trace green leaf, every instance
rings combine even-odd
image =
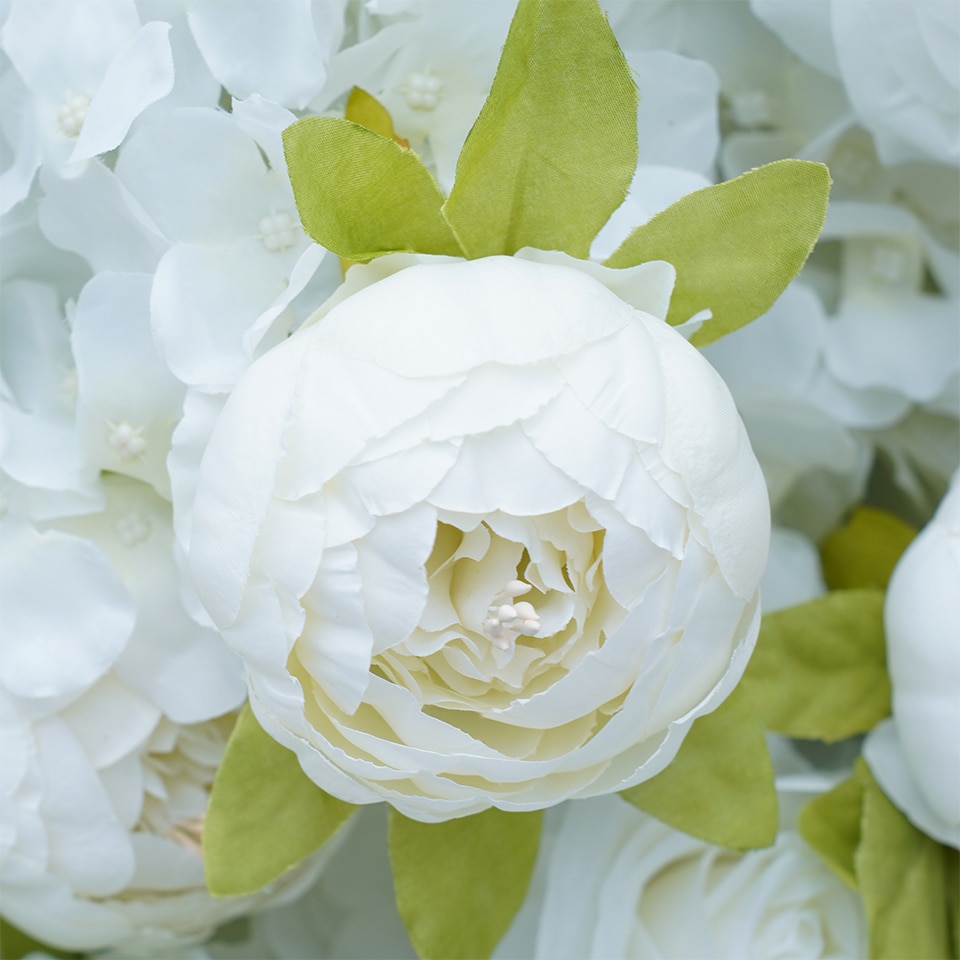
[[[857,885],[855,865],[855,854],[860,841],[860,830],[863,788],[858,776],[853,775],[830,791],[814,798],[805,805],[798,818],[799,829],[806,842],[814,849],[848,886],[856,891]]]
[[[903,552],[916,535],[917,530],[891,513],[868,506],[860,506],[847,522],[835,530],[821,543],[820,552],[825,580],[831,590],[873,587],[882,590],[886,588],[895,566]]]
[[[79,958],[81,954],[62,951],[40,942],[31,937],[12,924],[0,917],[0,960],[18,960],[34,952],[57,958]]]
[[[863,808],[860,843],[855,856],[856,872],[867,915],[870,940],[870,956],[876,960],[927,960],[947,957],[951,949],[950,919],[947,902],[948,892],[947,857],[942,846],[916,828],[885,796],[862,759],[858,764],[858,773],[863,789]]]
[[[943,849],[946,863],[946,896],[951,946],[950,956],[955,960],[960,960],[960,850],[944,845]]]
[[[777,833],[778,815],[773,769],[762,728],[748,691],[741,683],[716,711],[695,720],[674,760],[658,776],[620,793],[626,800],[675,828],[711,843],[735,849],[746,849],[771,845]]]
[[[390,809],[388,839],[398,910],[418,955],[426,960],[489,957],[524,900],[537,855],[543,813],[510,813],[492,809],[476,815],[437,823],[422,823],[407,818]]]
[[[366,128],[405,147],[409,147],[409,142],[397,135],[394,128],[392,118],[387,108],[368,92],[359,87],[354,87],[348,97],[345,109],[345,118]]]
[[[285,154],[298,211],[305,230],[313,239],[342,258],[364,262],[378,256],[400,251],[459,256],[463,253],[440,211],[444,199],[435,180],[413,151],[352,121],[328,117],[308,117],[293,124],[283,132]]]
[[[443,210],[469,258],[512,253],[525,246],[564,251],[573,256],[586,259],[593,238],[625,197],[637,165],[637,91],[625,60],[597,0],[520,0],[505,44],[490,94],[460,153],[454,186]]]
[[[325,793],[304,775],[295,754],[264,733],[248,705],[242,711],[231,736],[213,784],[202,839],[207,885],[214,896],[236,896],[257,892],[329,840],[356,808]]]
[[[652,260],[665,260],[674,265],[678,275],[666,322],[679,325],[701,310],[710,309],[713,315],[690,340],[697,347],[706,345],[739,328],[767,311],[803,266],[818,237],[824,223],[830,183],[829,171],[823,164],[797,160],[781,160],[761,167],[729,181],[697,191],[685,196],[633,231],[604,265],[621,269]]]
[[[868,731],[890,713],[890,685],[886,664],[883,624],[883,592],[873,589],[835,591],[802,604],[774,612],[763,617],[758,644],[742,681],[754,688],[754,694],[768,729],[792,737],[818,739],[830,742]]]

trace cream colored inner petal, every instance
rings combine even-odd
[[[374,673],[407,689],[427,710],[491,745],[502,742],[508,755],[522,756],[545,745],[541,735],[519,737],[501,729],[502,722],[482,719],[487,711],[501,711],[516,701],[545,691],[568,674],[589,653],[600,647],[626,614],[607,592],[602,575],[604,532],[580,502],[550,514],[522,518],[498,511],[478,517],[440,511],[433,549],[425,567],[430,591],[420,624],[407,639],[373,658]],[[592,711],[576,719],[573,706],[569,731],[550,736],[550,741],[572,749],[578,736],[589,738],[605,721]]]

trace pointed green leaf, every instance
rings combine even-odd
[[[423,823],[406,818],[391,809],[389,821],[389,846],[398,910],[419,956],[425,960],[489,957],[524,900],[537,855],[543,813],[508,813],[491,808],[483,813],[439,823]]]
[[[870,957],[879,960],[924,960],[947,957],[951,949],[950,915],[947,900],[949,894],[948,857],[942,846],[916,828],[885,796],[863,761],[858,764],[858,774],[863,787],[863,807],[860,842],[855,856],[856,872],[867,915],[870,939]]]
[[[409,147],[409,143],[397,135],[393,125],[393,120],[387,108],[368,92],[359,87],[354,87],[348,97],[344,113],[346,119],[362,126],[376,133],[385,138],[391,139],[403,146]]]
[[[443,197],[435,180],[415,152],[350,120],[327,117],[308,117],[293,124],[283,132],[285,156],[297,206],[305,231],[316,241],[346,260],[365,261],[384,254],[403,251],[461,256],[462,251],[440,212]]]
[[[257,892],[329,840],[356,808],[321,791],[303,772],[295,755],[264,732],[247,704],[242,711],[229,741],[212,787],[202,838],[206,878],[209,891],[216,896],[236,896]]]
[[[15,926],[0,918],[0,960],[18,960],[30,954],[35,953],[55,958],[80,958],[80,953],[65,952],[42,943],[29,936]]]
[[[872,587],[882,590],[886,588],[896,563],[917,532],[913,527],[888,512],[867,506],[860,506],[847,522],[835,530],[821,543],[820,552],[825,580],[830,590]]]
[[[747,690],[741,683],[717,710],[695,721],[674,760],[658,776],[620,793],[631,803],[675,828],[714,844],[736,849],[746,849],[771,845],[777,833],[778,815],[773,769],[762,728]]]
[[[860,840],[860,830],[863,788],[859,778],[855,774],[831,790],[816,797],[807,803],[801,811],[798,820],[800,833],[808,843],[850,888],[857,890],[855,856]]]
[[[443,210],[469,258],[512,253],[525,246],[564,251],[573,256],[586,259],[593,238],[625,197],[637,165],[637,92],[626,61],[596,0],[520,0],[505,44],[491,92],[464,145],[458,161],[454,186]]]
[[[883,623],[883,592],[873,589],[835,591],[803,604],[773,612],[763,618],[758,644],[742,681],[753,688],[767,729],[789,736],[834,741],[869,730],[890,713],[890,686],[886,663]]]
[[[824,224],[830,183],[829,171],[823,164],[797,160],[782,160],[760,167],[730,181],[696,191],[678,200],[632,233],[604,264],[609,267],[622,268],[653,260],[668,260],[677,270],[677,280],[667,318],[668,324],[679,325],[703,309],[712,310],[712,316],[690,340],[697,346],[705,346],[765,313],[803,266]]]

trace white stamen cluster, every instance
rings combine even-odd
[[[149,538],[152,531],[152,524],[150,519],[147,515],[136,510],[132,510],[117,519],[114,525],[118,538],[125,547],[133,547]]]
[[[407,104],[411,109],[425,111],[432,111],[439,105],[442,91],[442,84],[439,78],[431,74],[415,72],[409,75],[403,90]]]
[[[125,421],[117,423],[107,422],[110,433],[108,439],[109,444],[117,453],[121,460],[130,461],[140,458],[146,450],[147,443],[142,435],[143,427],[135,427]]]
[[[259,236],[267,250],[271,252],[279,252],[295,245],[300,237],[299,223],[285,210],[278,213],[272,213],[261,218],[258,225],[259,229]]]
[[[771,122],[771,114],[769,98],[761,89],[751,89],[739,93],[733,96],[730,102],[732,117],[736,126],[742,129],[754,129],[769,126]]]
[[[507,634],[535,636],[540,628],[540,618],[533,604],[526,601],[514,602],[516,597],[521,596],[533,589],[530,584],[515,579],[511,581],[495,595],[488,609],[488,616],[483,622],[483,631],[498,648],[505,651],[511,647],[511,639]]]
[[[57,112],[57,117],[60,128],[65,136],[73,138],[78,136],[85,121],[90,103],[89,98],[82,94],[74,94],[68,92]]]

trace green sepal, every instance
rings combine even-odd
[[[873,587],[884,590],[900,557],[916,535],[916,529],[891,513],[869,506],[861,506],[856,509],[847,522],[830,533],[820,545],[820,553],[825,581],[831,590]]]
[[[875,589],[835,591],[802,604],[766,614],[762,621],[759,639],[742,683],[750,685],[767,729],[787,736],[832,742],[870,730],[891,711],[891,687],[887,671],[883,622],[883,592]]]
[[[768,846],[774,842],[778,826],[778,809],[773,769],[762,726],[751,698],[751,692],[741,684],[715,711],[696,720],[684,740],[676,757],[659,775],[620,793],[630,803],[675,828],[710,843],[734,849],[745,849]]]
[[[702,347],[732,332],[766,312],[800,270],[818,238],[824,222],[831,180],[827,167],[819,163],[789,159],[767,164],[729,181],[688,194],[634,230],[604,264],[609,267],[624,268],[654,260],[667,260],[678,272],[666,322],[676,326],[708,308],[713,314],[690,339],[695,346]]]
[[[459,256],[464,254],[440,211],[444,199],[436,182],[415,152],[350,120],[328,117],[307,117],[286,128],[283,133],[285,155],[299,215],[305,230],[314,240],[344,259],[363,261],[394,252],[413,252]]]
[[[247,704],[241,712],[222,759],[211,792],[202,838],[207,887],[214,896],[235,896],[256,893],[330,839],[357,808],[326,793],[305,776],[294,753],[278,743],[262,729]]]
[[[947,876],[952,862],[946,848],[916,828],[886,797],[864,762],[860,760],[856,768],[863,792],[861,839],[855,855],[856,874],[867,915],[870,943],[870,955],[873,960],[925,960],[952,956],[951,910],[948,901],[951,884]]]
[[[38,941],[4,919],[0,918],[0,960],[18,960],[32,953],[39,953],[56,958],[66,958],[66,960],[79,960],[81,954],[73,952],[68,952],[60,950]]]
[[[636,167],[638,153],[636,119],[638,94],[628,66],[597,0],[519,0],[489,96],[469,134],[457,162],[455,182],[443,210],[469,258],[512,253],[525,246],[561,251],[587,259],[593,238],[625,198]]]
[[[862,807],[862,785],[858,776],[855,774],[831,790],[812,799],[802,809],[798,818],[798,828],[805,841],[815,850],[848,887],[856,890],[858,886],[856,877],[855,856],[860,840],[860,826]]]
[[[435,823],[423,823],[404,817],[391,808],[388,823],[388,842],[398,910],[419,957],[425,960],[489,957],[509,926],[524,899],[536,861],[543,813],[508,813],[493,808],[472,816]]]

